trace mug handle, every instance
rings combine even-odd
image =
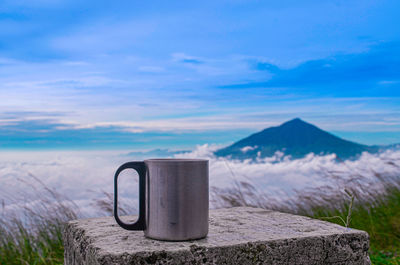
[[[145,230],[146,226],[145,219],[145,187],[146,167],[144,161],[136,161],[134,162],[128,162],[120,166],[117,170],[114,177],[114,217],[117,223],[123,228],[129,230]],[[129,224],[125,223],[121,221],[118,215],[118,177],[120,173],[124,170],[129,168],[136,170],[139,176],[139,217],[135,223]]]

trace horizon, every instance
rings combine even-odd
[[[198,146],[205,145],[203,144],[209,145],[209,142],[198,142],[197,139],[193,139],[188,145],[187,141],[183,146],[177,145],[171,146],[167,144],[156,147],[152,145],[146,146],[136,147],[134,141],[123,143],[123,142],[112,145],[94,145],[80,146],[81,142],[74,142],[73,145],[65,146],[59,146],[61,145],[50,142],[49,141],[48,146],[38,145],[35,144],[30,146],[23,142],[23,147],[19,145],[12,146],[8,148],[3,146],[2,151],[47,151],[51,152],[56,150],[63,151],[97,151],[108,152],[106,151],[115,152],[129,152],[129,150],[135,152],[146,152],[159,150],[160,151],[167,151],[171,152],[178,151],[192,151]],[[253,132],[247,134],[238,139],[234,139],[226,144],[210,143],[213,145],[223,148],[259,132],[274,127],[279,127],[287,123],[295,121],[299,121],[303,123],[315,126],[323,131],[331,134],[343,140],[350,141],[357,144],[363,144],[363,143],[350,140],[340,136],[332,132],[326,131],[314,124],[312,124],[298,117],[297,117],[275,125]],[[396,145],[400,143],[390,143],[385,145],[383,144],[380,146]],[[185,137],[193,138],[193,134],[189,133]],[[224,142],[226,140],[226,136],[222,134]],[[373,144],[367,146],[375,146]]]
[[[396,12],[400,7],[399,1],[319,1],[268,3],[253,1],[182,3],[176,1],[149,3],[123,0],[117,4],[104,1],[93,1],[41,0],[34,3],[26,1],[3,1],[0,5],[0,150],[117,150],[188,149],[203,144],[228,145],[253,133],[298,117],[343,139],[367,145],[384,145],[400,143],[400,41],[400,18]]]

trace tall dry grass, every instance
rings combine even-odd
[[[385,161],[387,167],[393,167],[399,170],[399,175],[392,176],[373,172],[372,177],[367,177],[355,171],[350,177],[340,172],[325,171],[321,172],[329,184],[321,187],[300,190],[295,190],[293,194],[287,194],[283,200],[256,188],[255,184],[244,181],[235,181],[231,187],[225,188],[212,187],[211,194],[213,204],[219,207],[251,206],[307,216],[324,220],[369,232],[371,247],[371,260],[376,264],[400,264],[400,160]]]
[[[47,186],[36,177],[29,173],[26,179],[17,179],[20,185],[26,185],[24,190],[27,194],[12,193],[8,194],[2,194],[2,203],[0,223],[0,264],[4,265],[23,264],[63,264],[63,256],[62,231],[65,223],[70,220],[76,219],[80,216],[79,211],[79,207],[66,197]]]
[[[28,173],[24,178],[15,177],[22,192],[9,191],[11,192],[1,194],[0,223],[0,265],[28,264],[47,265],[63,264],[64,258],[64,251],[62,239],[62,234],[65,223],[71,220],[88,217],[79,211],[79,206],[66,196],[49,187],[38,178],[32,174]],[[92,202],[92,207],[98,210],[99,215],[104,216],[109,216],[113,214],[113,194],[102,191],[102,198],[97,199]],[[119,204],[119,210],[122,215],[126,215],[134,210],[131,206],[122,200]]]

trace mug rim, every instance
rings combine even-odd
[[[152,158],[150,159],[145,159],[144,162],[167,162],[165,163],[172,162],[207,162],[210,160],[202,159],[182,158]]]

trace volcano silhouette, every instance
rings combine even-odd
[[[215,152],[216,156],[230,157],[234,159],[244,159],[260,157],[269,157],[274,155],[276,151],[281,151],[286,155],[290,155],[294,158],[300,158],[310,153],[321,155],[328,154],[336,154],[339,159],[347,159],[358,155],[365,151],[372,152],[378,151],[376,147],[364,145],[342,139],[298,118],[296,118],[279,125],[281,126],[267,128],[257,133],[251,135],[227,147],[220,149]]]

